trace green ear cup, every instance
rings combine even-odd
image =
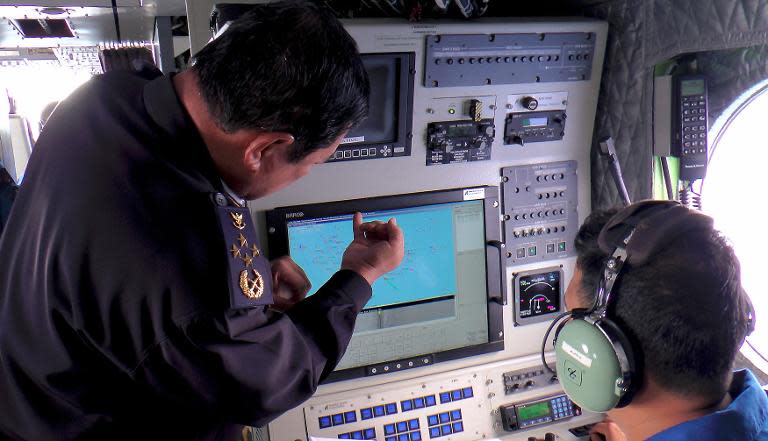
[[[570,399],[581,407],[594,412],[604,412],[617,406],[624,392],[621,387],[623,376],[620,363],[610,339],[600,327],[589,323],[581,319],[575,319],[565,324],[557,334],[556,351],[557,362],[556,371],[561,384]]]

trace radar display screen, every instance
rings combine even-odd
[[[518,310],[518,319],[525,321],[527,319],[539,317],[558,312],[561,310],[561,279],[562,271],[559,267],[549,271],[529,272],[519,275],[517,279],[516,290],[516,298]]]

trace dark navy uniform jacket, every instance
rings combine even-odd
[[[267,311],[265,306],[231,307],[230,278],[225,241],[210,194],[224,191],[204,143],[178,99],[168,77],[151,80],[128,72],[111,72],[89,82],[60,104],[38,141],[0,244],[0,438],[35,440],[100,439],[233,439],[243,424],[262,425],[310,397],[321,379],[334,368],[347,346],[358,313],[371,296],[371,288],[364,279],[352,271],[340,271],[315,294],[283,314]]]

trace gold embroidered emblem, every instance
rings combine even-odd
[[[244,247],[248,245],[247,239],[245,237],[241,232],[237,240],[240,242],[240,247]]]
[[[232,219],[233,222],[233,226],[239,230],[243,230],[245,227],[244,218],[242,213],[239,213],[231,211],[230,210],[229,214]]]
[[[246,267],[251,266],[252,266],[253,262],[253,257],[249,256],[246,252],[245,257],[242,258],[242,259],[246,266]]]
[[[258,299],[263,295],[264,289],[264,281],[262,275],[257,270],[253,269],[254,276],[253,280],[249,279],[248,270],[243,270],[240,274],[239,285],[244,295],[250,299]]]
[[[254,257],[258,257],[260,255],[260,251],[256,245],[254,243],[251,248],[251,250],[253,254]]]
[[[234,259],[235,258],[240,257],[241,253],[240,252],[240,248],[238,248],[234,243],[230,251],[232,254]]]

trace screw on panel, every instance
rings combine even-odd
[[[543,41],[545,38],[546,34],[542,33],[541,35],[540,33],[538,37],[540,41]]]
[[[491,42],[495,41],[495,36],[496,35],[492,34],[490,35],[489,36],[489,41]]]
[[[499,203],[498,205],[498,201],[494,201],[492,205],[494,206],[492,207],[498,207]]]

